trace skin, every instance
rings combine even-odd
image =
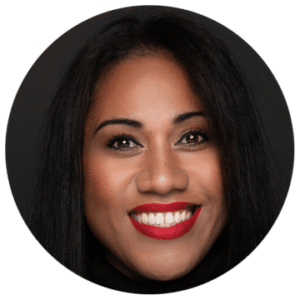
[[[129,277],[143,279],[168,280],[178,278],[186,274],[199,264],[223,229],[227,218],[227,213],[223,190],[219,153],[209,129],[209,117],[196,115],[174,125],[174,119],[180,114],[203,111],[201,104],[191,89],[185,73],[176,61],[167,53],[161,52],[157,54],[128,58],[109,70],[99,83],[95,93],[95,101],[86,121],[83,158],[85,181],[85,214],[89,227],[98,240],[106,246],[110,263],[117,269]],[[159,240],[145,236],[135,229],[130,220],[129,213],[133,208],[146,203],[171,203],[174,202],[191,202],[202,206],[200,214],[191,230],[181,237],[170,240]],[[116,118],[139,120],[143,128],[136,128],[127,124],[109,124],[97,130],[101,123]],[[188,139],[185,135],[191,130],[197,130],[196,139]],[[122,134],[131,135],[135,140],[123,138],[111,141],[114,137]],[[126,147],[122,146],[123,139]]]

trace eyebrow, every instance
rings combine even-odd
[[[121,124],[130,126],[134,128],[142,128],[143,124],[139,121],[131,119],[125,118],[115,118],[117,119],[113,119],[107,120],[101,123],[96,129],[94,133],[95,134],[101,129],[106,126],[109,125]],[[198,112],[192,112],[181,114],[175,117],[173,121],[173,124],[179,124],[186,120],[194,117],[205,116],[205,113],[201,111],[196,111]]]

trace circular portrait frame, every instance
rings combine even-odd
[[[21,169],[26,170],[33,162],[29,160],[25,160],[21,163],[18,162],[18,153],[9,151],[9,149],[20,149],[19,145],[22,144],[23,148],[23,155],[25,157],[26,150],[31,151],[32,144],[34,144],[37,136],[33,135],[25,140],[19,139],[15,142],[7,142],[7,163],[14,167],[8,166],[8,173],[11,186],[13,194],[17,203],[19,209],[25,221],[27,221],[26,213],[26,201],[23,199],[28,195],[27,197],[30,198],[30,191],[31,188],[30,183],[32,180],[30,175],[26,178],[22,175],[22,182],[20,185],[20,177],[11,174],[16,174],[15,171],[9,171],[9,168],[12,170],[19,170]],[[14,115],[11,114],[10,121],[12,125],[12,118],[22,119],[22,115],[24,115],[25,109],[36,111],[33,113],[42,118],[43,115],[37,112],[36,106],[41,105],[38,103],[42,93],[45,98],[52,96],[50,91],[57,85],[56,82],[47,81],[48,88],[39,84],[39,88],[37,89],[33,86],[37,84],[29,81],[29,85],[27,82],[27,89],[25,90],[20,89],[16,99],[24,97],[25,94],[30,95],[28,98],[31,104],[24,106],[20,105],[19,111],[21,115],[16,114]],[[267,85],[261,83],[262,77],[265,81],[264,70],[258,69],[250,58],[251,57],[251,51],[245,54],[249,60],[248,69],[251,69],[252,74],[260,74],[261,78],[256,82],[257,85],[261,84],[260,89],[267,89],[268,99],[272,99],[276,98],[276,94],[281,93],[279,98],[284,99],[278,86],[277,85],[277,90],[275,93],[276,87],[276,82],[272,77],[267,83]],[[288,171],[286,171],[287,177],[291,176],[291,172],[293,161],[290,156],[284,157],[287,153],[291,153],[293,146],[291,143],[292,136],[284,136],[286,137],[278,138],[279,141],[275,147],[276,149],[280,149],[278,153],[282,160],[281,165],[287,168]],[[275,106],[273,111],[265,111],[265,115],[263,117],[263,122],[265,122],[265,126],[267,131],[269,130],[269,136],[274,137],[278,137],[281,133],[286,133],[285,129],[281,124],[277,124],[277,128],[273,126],[274,122],[272,119],[274,116],[274,111],[279,110],[278,109],[278,106]],[[16,131],[21,135],[26,134],[26,131],[30,130],[34,130],[36,126],[36,120],[32,122],[24,120],[22,127],[25,130],[24,133],[20,132],[20,125],[13,129],[9,122],[7,136],[14,135]],[[235,41],[228,38],[230,44],[231,42],[232,50],[240,53],[244,46],[242,41],[240,44]],[[65,57],[70,55],[70,49],[68,50],[64,49],[65,53],[62,53],[62,57],[61,59],[65,61]],[[283,189],[287,192],[289,184],[289,179],[288,181]],[[76,37],[77,43],[80,44],[84,39],[81,40]],[[47,104],[42,104],[41,110],[44,110]],[[289,143],[289,152],[284,152],[286,146],[287,148]],[[18,191],[14,186],[18,185],[22,187]],[[245,63],[247,64],[247,59],[243,58]],[[43,59],[45,52],[39,60]],[[207,20],[208,23],[213,22],[208,19]],[[48,70],[52,70],[50,64]],[[276,118],[282,118],[279,114]],[[41,83],[45,80],[40,78]],[[22,202],[17,200],[22,198]],[[252,55],[255,56],[255,54],[253,51]],[[275,89],[273,85],[271,85],[275,83]],[[284,146],[281,147],[282,144],[286,144]],[[60,70],[65,69],[60,67]],[[53,65],[56,64],[52,61]],[[260,59],[257,56],[256,59]],[[37,71],[41,73],[41,70]],[[28,126],[26,130],[27,123],[29,127]],[[288,126],[292,126],[289,123]],[[11,156],[9,159],[9,154]],[[266,90],[263,92],[266,93]],[[14,107],[16,106],[14,103]],[[282,107],[280,110],[282,111]]]

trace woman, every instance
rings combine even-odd
[[[59,86],[50,108],[40,173],[38,179],[31,227],[38,240],[57,260],[76,273],[94,282],[123,291],[146,293],[163,293],[192,287],[206,282],[224,273],[242,260],[259,244],[274,222],[281,207],[272,187],[259,119],[244,78],[224,44],[202,25],[170,15],[163,14],[141,20],[136,17],[125,17],[111,23],[89,40],[76,56]]]

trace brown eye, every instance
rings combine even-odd
[[[191,131],[182,136],[182,137],[177,143],[176,145],[180,145],[181,144],[191,146],[197,145],[202,143],[206,141],[207,139],[207,135],[199,131]]]
[[[116,136],[114,137],[108,142],[107,147],[108,147],[114,150],[122,151],[126,151],[133,150],[137,148],[141,148],[142,146],[141,144],[136,141],[133,137],[125,135],[119,135],[121,136]]]
[[[136,145],[133,141],[126,139],[121,139],[123,140],[118,140],[114,142],[113,147],[118,148],[132,148],[136,146]]]

